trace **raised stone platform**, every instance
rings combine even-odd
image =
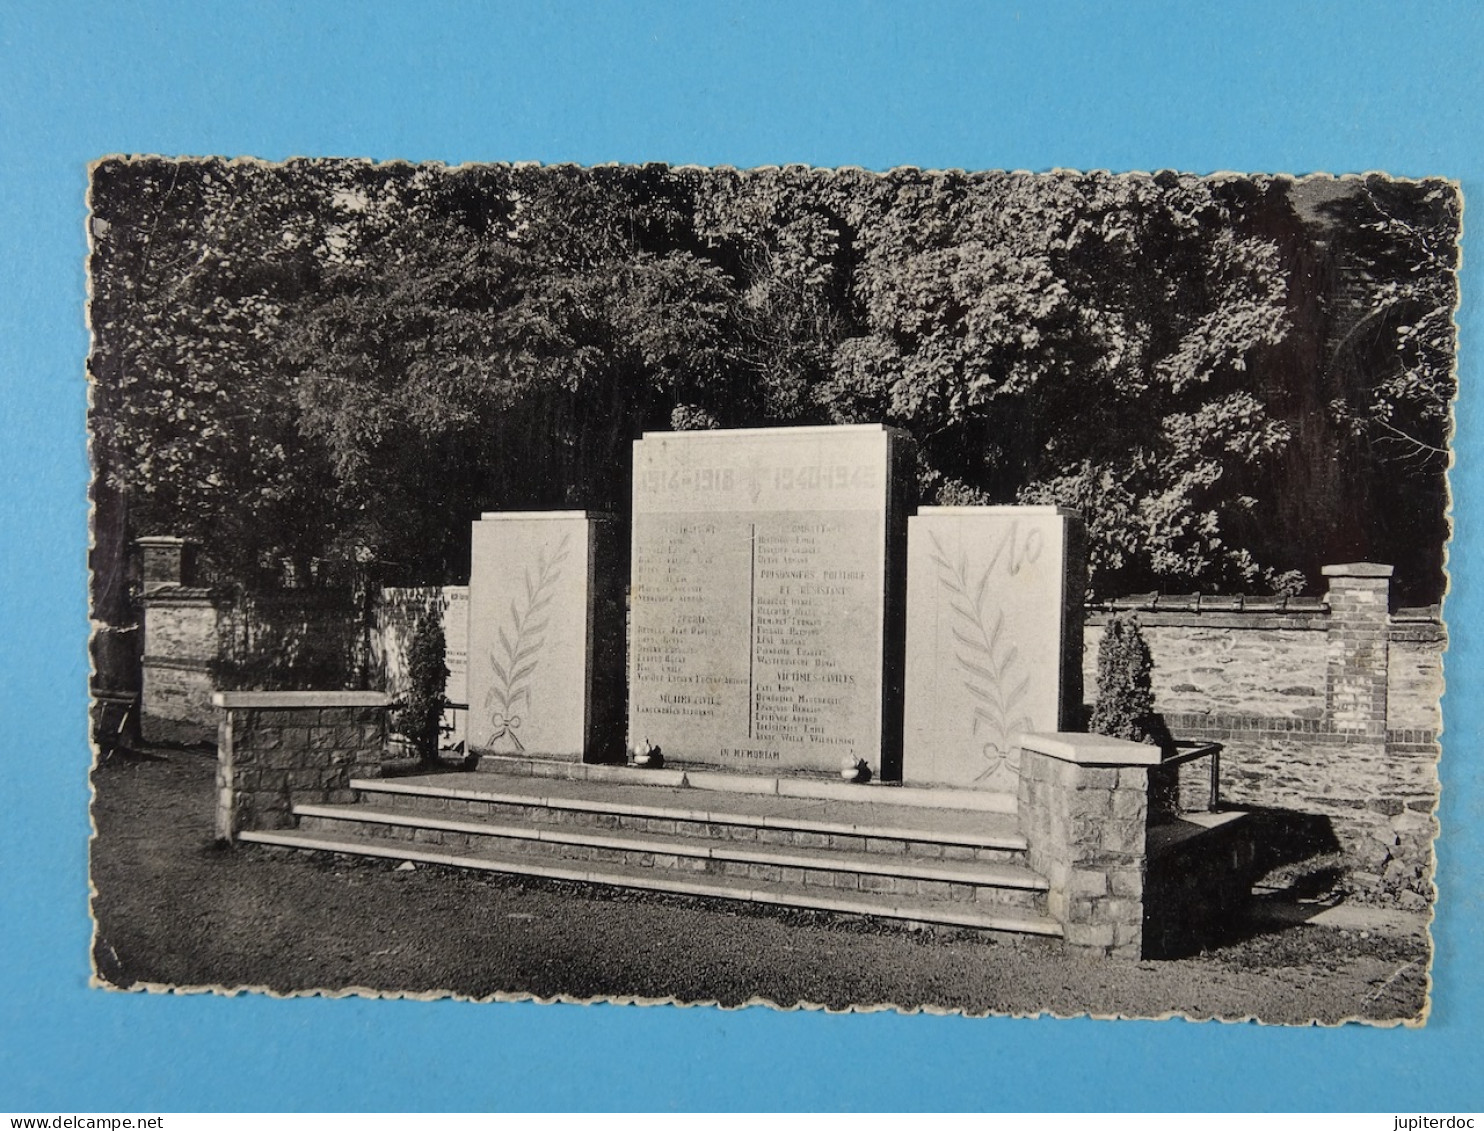
[[[993,791],[854,783],[806,775],[764,776],[688,768],[646,768],[517,757],[484,759],[480,771],[383,778],[386,697],[373,692],[220,693],[218,828],[220,836],[252,843],[424,862],[581,882],[876,916],[991,931],[1058,936],[1077,949],[1128,958],[1144,957],[1146,950],[1171,950],[1242,901],[1247,843],[1218,812],[1151,819],[1149,774],[1165,761],[1159,748],[1068,731],[1018,736],[1019,792],[1013,799]]]
[[[610,783],[622,785],[690,787],[726,793],[824,799],[880,805],[964,810],[1015,814],[1016,798],[1009,793],[900,786],[887,783],[851,783],[814,776],[769,776],[690,768],[638,768],[625,765],[575,764],[559,761],[485,756],[479,762],[480,771],[528,777]]]

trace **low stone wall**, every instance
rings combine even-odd
[[[1210,746],[1172,750],[1089,734],[1064,732],[1020,735],[1019,827],[1028,844],[1028,863],[1048,880],[1047,912],[1061,923],[1066,944],[1084,951],[1130,959],[1183,956],[1227,937],[1240,920],[1253,881],[1258,832],[1243,812],[1211,812],[1210,783],[1218,748]],[[1187,795],[1194,808],[1178,803]]]
[[[336,803],[356,800],[348,784],[353,777],[378,777],[386,746],[387,696],[376,692],[218,692],[212,697],[219,714],[216,831],[219,838],[231,839],[240,831],[294,827],[292,808],[295,803]]]
[[[1355,897],[1393,903],[1405,909],[1420,910],[1432,899],[1432,842],[1439,828],[1433,813],[1438,800],[1437,745],[1358,741],[1354,736],[1311,728],[1289,731],[1263,728],[1264,720],[1212,719],[1200,716],[1165,716],[1171,730],[1184,738],[1220,742],[1228,752],[1222,759],[1220,788],[1223,802],[1242,807],[1325,817],[1333,837],[1333,848],[1344,858],[1344,887]]]
[[[1193,814],[1153,825],[1148,829],[1144,895],[1144,956],[1148,958],[1181,958],[1229,940],[1234,928],[1241,929],[1243,911],[1250,897],[1259,832],[1241,812]]]
[[[1047,912],[1061,923],[1068,946],[1134,960],[1143,956],[1144,898],[1150,767],[1160,763],[1162,753],[1155,747],[1088,733],[1021,734],[1018,815],[1020,829],[1028,842],[1028,863],[1049,882]]]

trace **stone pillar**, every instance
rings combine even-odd
[[[1161,762],[1160,748],[1098,735],[1060,732],[1019,735],[1018,821],[1028,844],[1028,863],[1049,882],[1048,913],[1062,924],[1065,941],[1071,947],[1134,960],[1142,956],[1149,768]]]
[[[230,840],[240,831],[291,828],[298,823],[292,810],[295,803],[344,803],[356,798],[348,783],[355,777],[378,777],[386,746],[388,697],[381,692],[300,691],[292,692],[216,692],[212,700],[219,710],[216,827],[217,837]]]
[[[221,657],[221,624],[228,605],[220,593],[191,584],[196,580],[194,544],[180,538],[162,537],[139,539],[144,577],[142,638],[140,642],[141,736],[149,743],[211,743],[217,726],[212,702],[214,667]]]
[[[1365,563],[1323,566],[1322,573],[1329,581],[1327,601],[1331,612],[1327,643],[1326,714],[1329,730],[1384,742],[1386,736],[1389,632],[1389,580],[1394,569],[1389,565]]]
[[[139,537],[136,541],[141,553],[141,572],[144,592],[148,594],[153,590],[168,586],[192,586],[196,584],[198,543],[188,539],[170,536]]]

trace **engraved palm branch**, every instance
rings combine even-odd
[[[1005,638],[1003,609],[996,612],[991,623],[986,621],[984,606],[989,580],[998,556],[971,582],[967,558],[961,552],[955,565],[935,532],[930,534],[932,549],[929,555],[936,566],[940,584],[949,593],[955,621],[949,626],[955,641],[955,657],[964,686],[974,700],[971,733],[977,737],[984,731],[987,739],[981,749],[986,764],[974,781],[983,781],[997,772],[1007,761],[1015,734],[1029,727],[1030,719],[1020,707],[1029,685],[1030,674],[1020,675],[1018,648]]]
[[[524,592],[511,599],[508,619],[498,627],[498,643],[489,651],[488,662],[496,678],[486,695],[485,706],[490,711],[494,730],[491,741],[507,735],[522,750],[516,733],[521,721],[517,712],[523,703],[529,709],[532,678],[537,669],[550,621],[548,612],[562,565],[568,556],[570,534],[564,534],[549,558],[543,545],[534,568],[527,566],[524,577]]]

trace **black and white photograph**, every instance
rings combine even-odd
[[[1445,177],[625,165],[110,156],[89,170],[88,231],[93,981],[102,990],[383,996],[745,1007],[1424,1026],[1430,1007],[1449,514],[1462,190]]]

